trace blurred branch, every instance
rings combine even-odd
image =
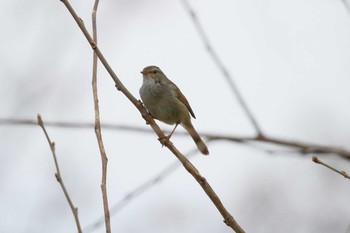
[[[74,207],[73,203],[64,184],[63,179],[62,179],[59,167],[55,150],[55,143],[51,141],[47,132],[45,128],[41,117],[40,114],[38,114],[37,119],[37,123],[42,129],[48,142],[53,156],[56,169],[55,178],[56,176],[57,183],[58,181],[60,185],[68,202],[74,216],[78,232],[80,233],[82,232],[78,216],[78,208]]]
[[[343,149],[339,147],[331,146],[325,146],[306,142],[290,140],[267,136],[259,137],[249,137],[229,135],[216,134],[206,133],[200,133],[201,136],[206,137],[209,141],[220,140],[224,140],[233,142],[238,143],[244,143],[251,146],[255,143],[261,143],[266,144],[277,145],[294,149],[295,150],[290,152],[305,154],[335,154],[347,160],[350,160],[350,151]],[[154,132],[143,127],[130,126],[124,125],[110,124],[101,124],[102,129],[116,130],[120,130],[136,132],[143,133],[152,133]],[[66,128],[91,128],[95,126],[91,123],[71,122],[53,122],[46,122],[47,127],[48,126]],[[38,124],[33,120],[23,119],[0,119],[0,125],[34,125]],[[173,134],[176,135],[187,136],[188,134],[177,131]],[[266,150],[264,147],[259,149],[266,151],[270,153],[275,153],[275,150]]]
[[[229,85],[229,86],[249,119],[251,123],[254,127],[256,131],[259,136],[263,135],[262,131],[256,120],[245,101],[236,84],[234,83],[232,75],[228,71],[211,44],[205,31],[204,30],[202,25],[198,19],[194,11],[189,4],[188,0],[181,0],[182,3],[185,9],[191,18],[194,25],[207,51],[218,68],[219,69]]]
[[[344,176],[344,178],[350,179],[350,177],[345,171],[341,171],[325,163],[320,160],[315,156],[313,156],[312,159],[312,161],[318,164],[320,164],[339,174],[343,176]]]
[[[180,164],[177,160],[169,165],[155,176],[144,182],[136,188],[128,193],[118,202],[111,207],[111,212],[110,210],[111,216],[112,216],[121,210],[125,205],[148,190],[156,184],[163,180],[168,176],[181,165]],[[100,227],[103,222],[103,217],[100,218],[93,223],[86,227],[84,231],[87,232],[91,232],[99,227]],[[196,154],[196,152],[198,152],[197,148],[187,153],[186,152],[187,158],[189,158]]]
[[[302,154],[318,153],[319,154],[335,154],[345,159],[350,160],[350,151],[341,148],[329,146],[325,146],[316,144],[307,143],[299,141],[295,141],[266,136],[260,137],[235,137],[222,135],[200,134],[206,137],[210,140],[225,140],[237,142],[243,142],[247,143],[252,142],[260,142],[277,145],[290,147],[293,148],[298,152]]]
[[[348,13],[350,14],[350,5],[348,1],[349,0],[342,0],[342,2],[344,5]]]
[[[102,196],[104,211],[104,215],[106,231],[107,233],[111,233],[110,215],[108,203],[107,189],[106,185],[107,181],[107,167],[108,159],[105,151],[101,133],[100,118],[99,105],[97,85],[97,64],[98,60],[97,56],[95,52],[93,52],[93,62],[92,79],[93,97],[94,103],[95,119],[95,123],[94,127],[97,140],[100,152],[102,165],[102,177],[101,186]],[[95,1],[92,13],[92,19],[93,39],[97,46],[97,24],[96,17],[99,1],[100,0],[95,0]]]
[[[96,42],[93,39],[88,32],[82,20],[78,16],[68,1],[69,0],[61,0],[76,22],[92,48],[103,65],[114,81],[117,88],[120,91],[130,100],[139,111],[145,120],[152,128],[157,135],[159,139],[166,137],[159,127],[155,122],[153,118],[147,111],[144,107],[141,102],[136,99],[125,87],[114,72],[105,58],[97,46]],[[226,209],[214,191],[206,180],[182,153],[174,146],[169,139],[165,144],[165,145],[181,162],[185,168],[196,180],[201,186],[221,214],[227,226],[231,227],[235,232],[239,233],[243,233],[244,231],[238,224],[232,216]]]
[[[350,233],[350,223],[347,229],[346,233]]]

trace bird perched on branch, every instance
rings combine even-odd
[[[171,133],[167,137],[167,141],[180,123],[183,126],[191,136],[201,153],[205,155],[209,154],[208,148],[202,140],[192,124],[190,114],[194,118],[196,118],[194,113],[188,101],[177,86],[170,80],[166,76],[157,66],[146,66],[141,72],[143,76],[143,83],[139,92],[144,105],[154,118],[159,120],[167,124],[174,125],[175,123],[175,126]]]

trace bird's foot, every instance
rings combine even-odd
[[[163,148],[169,141],[171,136],[170,134],[169,136],[165,136],[158,138],[158,139],[162,145]]]

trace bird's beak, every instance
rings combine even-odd
[[[147,73],[143,71],[139,72],[144,75]]]

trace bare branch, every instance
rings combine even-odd
[[[303,154],[317,153],[320,154],[335,154],[345,159],[350,160],[350,151],[341,148],[308,143],[299,141],[295,141],[266,136],[258,137],[240,137],[220,135],[204,134],[200,134],[202,135],[210,140],[226,140],[236,142],[243,142],[247,143],[252,142],[261,142],[290,147],[296,149],[296,152]]]
[[[312,159],[312,161],[318,164],[320,164],[339,174],[343,176],[344,176],[344,178],[350,179],[350,177],[345,171],[341,171],[321,161],[315,156],[313,156]]]
[[[233,93],[236,97],[239,103],[243,109],[254,128],[259,136],[263,135],[262,131],[260,127],[245,101],[244,101],[243,97],[234,81],[232,76],[221,60],[211,44],[205,31],[204,30],[202,25],[198,19],[194,11],[189,4],[188,0],[181,0],[182,4],[189,15],[208,53],[211,57],[213,61],[221,72],[223,76],[226,80]]]
[[[97,64],[98,60],[95,52],[93,52],[93,60],[92,81],[93,95],[94,103],[95,119],[95,123],[94,127],[97,140],[100,152],[102,165],[102,177],[101,186],[102,196],[104,211],[104,215],[106,231],[107,233],[111,233],[110,215],[108,202],[107,189],[107,167],[108,159],[105,151],[101,133],[100,118],[99,105],[97,85]],[[97,47],[97,24],[96,17],[99,1],[100,0],[95,0],[95,1],[92,13],[92,19],[93,39]]]
[[[93,40],[85,27],[83,23],[77,15],[67,0],[61,0],[67,8],[90,44],[90,45],[95,52],[97,56],[108,72],[114,81],[117,88],[120,91],[129,99],[140,112],[142,116],[151,127],[158,136],[158,138],[164,138],[165,136],[153,119],[144,107],[125,87],[114,72],[105,58],[97,46],[96,42]],[[204,177],[202,177],[195,167],[188,161],[184,155],[179,152],[169,139],[165,145],[178,158],[189,173],[194,177],[204,190],[212,201],[223,217],[226,224],[228,226],[238,233],[243,233],[243,230],[234,219],[231,215],[222,204],[220,200],[214,191]]]
[[[334,154],[339,156],[345,159],[350,160],[350,151],[339,147],[331,146],[325,146],[308,142],[296,141],[268,136],[258,137],[228,135],[205,133],[200,133],[201,136],[205,137],[211,141],[218,140],[218,141],[223,140],[229,141],[237,143],[244,143],[249,146],[253,146],[255,142],[274,145],[278,145],[294,149],[290,153],[313,154],[317,153],[320,154]],[[106,124],[101,124],[102,129],[132,131],[142,133],[154,133],[151,130],[141,127],[104,123]],[[80,129],[91,128],[95,127],[93,123],[69,122],[46,122],[46,126],[58,127],[67,128],[78,128]],[[0,119],[0,125],[34,125],[38,124],[33,120],[25,119]],[[259,149],[265,151],[269,153],[276,153],[279,151],[273,150],[268,150],[264,148],[260,147]],[[189,134],[178,131],[173,134],[176,135],[186,136]]]
[[[47,132],[44,126],[44,124],[40,115],[39,113],[37,116],[37,122],[38,124],[42,129],[48,142],[53,156],[56,169],[55,178],[56,176],[57,183],[58,181],[60,185],[68,202],[74,216],[78,232],[80,233],[82,232],[78,216],[78,208],[74,207],[73,203],[64,184],[63,179],[62,179],[59,167],[55,150],[55,143],[51,141]]]

